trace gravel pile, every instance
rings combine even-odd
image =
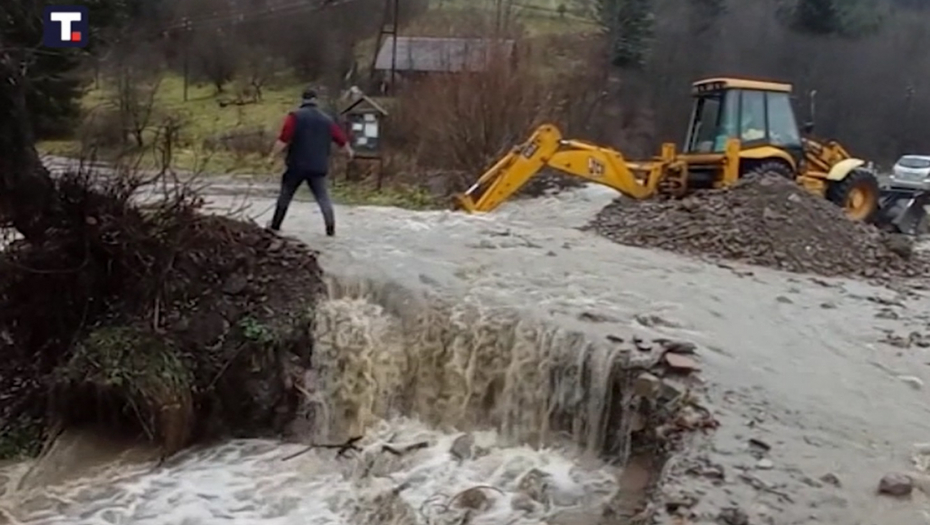
[[[881,232],[873,226],[848,220],[837,206],[804,190],[789,180],[769,176],[744,179],[729,189],[699,192],[683,199],[658,199],[636,202],[622,197],[604,208],[587,227],[618,243],[640,247],[657,248],[688,255],[737,261],[799,273],[814,273],[827,276],[860,276],[870,278],[906,277],[924,275],[928,267],[924,259],[913,254],[910,240]]]

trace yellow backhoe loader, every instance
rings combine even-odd
[[[679,153],[673,143],[662,144],[660,156],[644,161],[628,161],[619,151],[583,141],[566,139],[553,124],[539,126],[526,142],[517,146],[485,172],[473,186],[455,198],[455,207],[469,212],[486,212],[495,209],[545,167],[614,188],[630,198],[645,199],[660,195],[680,197],[694,190],[726,187],[748,173],[791,178],[804,188],[844,208],[849,219],[876,223],[886,229],[914,234],[926,215],[924,209],[930,195],[922,192],[880,188],[878,177],[869,163],[853,157],[839,143],[802,136],[791,101],[791,84],[735,78],[712,78],[693,83],[694,106],[683,150]],[[807,135],[813,126],[805,125]]]

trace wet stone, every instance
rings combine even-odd
[[[694,359],[686,356],[672,353],[667,353],[664,357],[666,363],[672,371],[683,373],[690,373],[699,370],[700,368]]]
[[[527,495],[522,493],[516,493],[511,499],[510,505],[513,510],[527,512],[527,513],[534,512],[539,505],[531,498]]]
[[[663,349],[667,352],[675,354],[687,355],[696,354],[697,345],[688,341],[670,340],[659,340]]]
[[[656,376],[648,372],[644,372],[635,379],[633,385],[633,390],[635,395],[651,399],[657,397],[660,391],[662,384],[661,380]]]
[[[895,473],[886,474],[879,482],[878,493],[891,496],[901,497],[906,496],[911,494],[913,490],[913,479],[909,476],[905,474]]]
[[[717,517],[717,522],[722,525],[749,525],[750,522],[747,513],[738,507],[729,507],[721,510]]]
[[[454,440],[449,451],[451,455],[460,461],[473,458],[474,437],[470,434],[463,434]]]
[[[490,499],[482,487],[474,487],[464,491],[457,496],[455,500],[455,504],[458,508],[462,508],[474,510],[486,510],[490,505]]]
[[[842,485],[841,481],[835,474],[831,473],[827,473],[820,477],[819,480],[824,483],[830,485],[837,487],[841,487]]]

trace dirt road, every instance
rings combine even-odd
[[[674,461],[668,495],[691,506],[701,523],[712,523],[724,507],[740,507],[753,523],[919,524],[929,522],[922,494],[903,501],[876,495],[877,482],[887,471],[909,471],[914,444],[930,439],[930,421],[925,383],[930,380],[929,356],[921,336],[928,331],[930,303],[925,292],[909,297],[854,281],[818,279],[749,267],[724,268],[665,253],[620,246],[577,229],[615,196],[612,192],[589,188],[556,197],[513,203],[488,216],[469,216],[444,212],[419,213],[387,208],[339,208],[339,236],[326,238],[314,203],[294,203],[284,227],[284,234],[296,236],[322,251],[325,271],[336,275],[359,274],[388,278],[412,287],[426,287],[510,306],[583,330],[597,338],[635,334],[689,339],[701,345],[699,356],[712,405],[721,427],[712,438],[703,438]],[[273,202],[265,197],[248,198],[249,214],[266,222]],[[885,342],[889,335],[911,340],[908,349]],[[217,195],[213,204],[223,207],[242,200]],[[728,513],[731,523],[740,523],[739,513]],[[716,480],[721,470],[726,482]]]

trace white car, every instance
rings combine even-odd
[[[892,174],[889,181],[892,188],[924,190],[930,190],[930,156],[920,155],[904,155],[894,165]]]

